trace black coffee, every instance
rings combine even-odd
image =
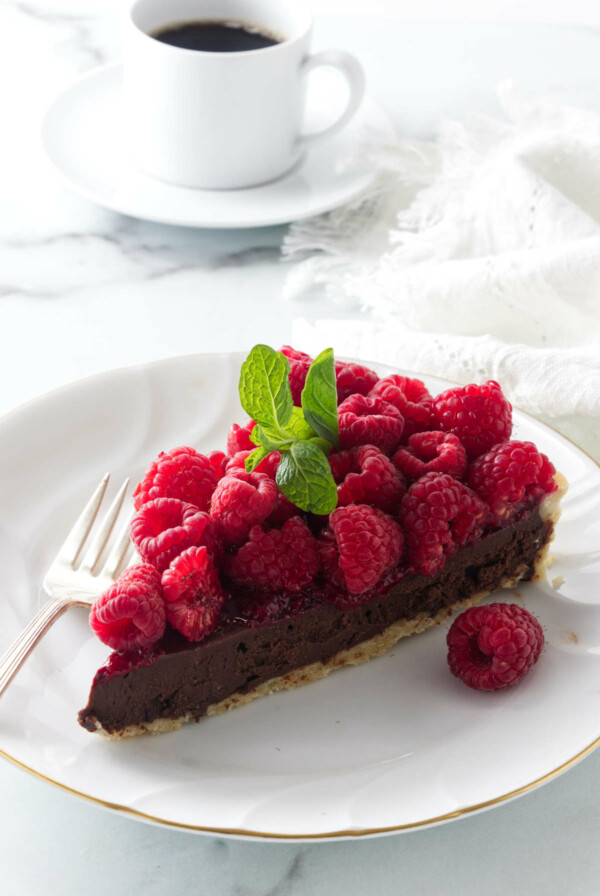
[[[283,38],[271,33],[265,28],[238,21],[227,21],[201,20],[167,25],[149,35],[161,42],[184,49],[222,53],[250,51],[267,48],[282,42]]]

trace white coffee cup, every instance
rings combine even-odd
[[[305,151],[342,129],[356,112],[364,94],[364,75],[358,60],[340,49],[309,55],[312,16],[299,0],[134,0],[128,11],[124,35],[124,122],[126,141],[131,160],[138,168],[155,177],[174,184],[205,189],[235,189],[264,183],[281,177],[301,159]],[[205,20],[250,23],[284,39],[268,48],[238,52],[212,52],[183,49],[159,41],[151,35],[170,25]],[[318,133],[306,134],[302,131],[308,72],[321,65],[337,67],[349,81],[349,100],[333,124]]]

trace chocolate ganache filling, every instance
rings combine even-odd
[[[432,577],[397,572],[380,583],[369,600],[343,610],[325,600],[326,595],[316,589],[307,592],[284,617],[259,623],[244,614],[244,596],[235,594],[219,628],[200,642],[191,643],[169,627],[161,641],[146,650],[112,654],[106,665],[97,672],[91,690],[88,704],[79,714],[80,725],[93,732],[100,726],[111,735],[129,726],[143,726],[159,719],[201,718],[209,708],[234,694],[246,694],[265,682],[318,661],[326,663],[343,650],[349,649],[385,631],[391,624],[424,614],[430,617],[480,592],[494,591],[508,578],[531,579],[537,556],[551,537],[553,525],[536,511],[506,528],[493,533],[449,559],[441,571]]]

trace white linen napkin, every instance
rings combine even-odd
[[[293,224],[284,243],[284,257],[296,263],[286,279],[288,296],[300,296],[317,283],[347,309],[354,309],[357,321],[319,321],[312,329],[299,320],[294,337],[298,347],[315,351],[326,342],[342,354],[380,361],[462,382],[497,378],[515,405],[545,418],[580,419],[570,434],[593,440],[600,413],[600,116],[596,112],[525,99],[511,82],[498,88],[506,121],[478,115],[466,123],[445,122],[435,144],[401,139],[383,146],[375,141],[361,149],[381,173],[370,191],[350,205],[317,218]]]

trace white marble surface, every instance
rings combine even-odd
[[[0,7],[0,55],[2,134],[0,145],[0,359],[0,414],[57,385],[107,368],[196,351],[245,349],[258,341],[279,344],[289,340],[294,317],[354,316],[327,301],[286,302],[280,297],[287,267],[279,262],[279,248],[285,228],[221,232],[158,226],[104,211],[69,193],[44,159],[37,136],[44,108],[76,75],[119,56],[118,0],[2,0]],[[356,894],[369,890],[378,894],[592,894],[597,893],[600,754],[593,754],[573,770],[534,793],[489,812],[433,829],[369,841],[305,845],[233,842],[157,828],[99,809],[38,781],[7,763],[0,764],[0,863],[6,894],[103,894],[195,892],[227,896],[280,896]],[[448,4],[430,0],[418,8],[425,21],[409,21],[413,9],[395,0],[316,1],[316,12],[351,12],[354,24],[322,19],[317,28],[317,42],[337,41],[360,51],[367,66],[372,95],[386,106],[399,128],[419,136],[430,137],[441,117],[475,110],[497,111],[494,86],[503,76],[516,76],[525,88],[600,108],[600,2],[513,4],[496,0],[482,7],[471,0]],[[355,17],[374,12],[393,13],[407,21],[384,26]],[[439,15],[480,19],[471,23],[439,22]],[[391,33],[398,52],[389,53]]]

